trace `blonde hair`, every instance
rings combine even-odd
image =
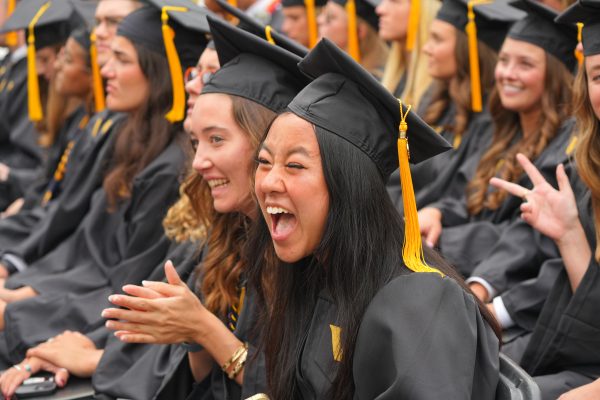
[[[165,231],[165,235],[171,240],[178,243],[182,243],[188,241],[197,242],[205,242],[207,235],[207,227],[209,223],[207,218],[201,218],[198,214],[187,193],[196,190],[199,186],[202,179],[200,175],[194,171],[191,171],[185,181],[179,187],[180,199],[169,209],[163,221],[163,227]]]
[[[583,67],[579,69],[575,82],[574,89],[574,105],[577,124],[576,130],[579,141],[575,153],[575,158],[578,172],[582,180],[590,190],[596,238],[596,242],[595,257],[596,261],[600,261],[600,178],[597,171],[600,171],[600,124],[589,99],[587,71]]]
[[[382,85],[393,93],[406,71],[406,85],[399,97],[406,103],[412,105],[416,110],[424,93],[432,83],[432,79],[427,70],[427,58],[422,50],[429,37],[431,23],[435,18],[440,7],[441,3],[437,0],[422,0],[422,5],[416,40],[414,48],[407,57],[405,47],[405,40],[393,42],[385,67],[382,79]]]

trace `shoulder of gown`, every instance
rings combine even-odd
[[[363,317],[356,344],[353,363],[355,388],[355,399],[395,399],[399,398],[422,399],[494,399],[499,375],[498,340],[490,327],[482,318],[475,300],[450,278],[428,273],[413,273],[395,278],[380,290],[369,305]]]

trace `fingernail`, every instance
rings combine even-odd
[[[115,295],[110,295],[108,298],[109,301],[112,302],[116,301],[119,298]]]
[[[108,315],[107,309],[105,309],[101,312],[101,316],[104,317],[106,317],[107,313]]]
[[[110,321],[106,321],[105,326],[108,328],[112,328],[113,326],[113,322],[109,320]]]
[[[142,282],[142,286],[146,287],[149,283],[150,282],[145,280],[143,281]]]

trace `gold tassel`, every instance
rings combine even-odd
[[[406,44],[406,51],[412,51],[416,45],[416,41],[419,29],[419,24],[421,4],[420,0],[412,0],[410,5],[411,9],[410,9],[408,25]]]
[[[313,48],[316,45],[318,36],[317,22],[316,17],[315,0],[304,0],[305,7],[306,9],[307,19],[309,38],[309,48]]]
[[[357,22],[356,7],[355,0],[347,0],[345,7],[348,19],[348,52],[353,59],[360,64],[360,49],[359,44]]]
[[[97,55],[96,36],[95,32],[91,32],[90,39],[91,44],[90,49],[91,66],[92,70],[93,88],[94,97],[95,105],[95,111],[99,112],[105,109],[105,100],[103,84],[97,59]]]
[[[477,30],[475,20],[475,15],[473,9],[475,3],[471,0],[468,4],[468,22],[466,26],[466,31],[468,39],[470,70],[471,86],[472,112],[482,112],[482,99],[478,51],[477,42]]]
[[[30,22],[28,28],[28,46],[27,51],[28,73],[28,107],[30,120],[36,122],[41,121],[43,117],[43,113],[39,90],[39,84],[36,66],[36,58],[35,39],[34,28],[40,18],[50,6],[51,2],[49,1],[40,8]]]
[[[17,32],[13,32],[6,33],[5,39],[6,45],[10,47],[14,47],[17,46],[18,42],[18,37]],[[16,4],[16,0],[8,0],[6,16],[7,19],[13,12]]]
[[[186,12],[189,10],[185,7],[165,6],[162,9],[161,21],[162,19],[162,34],[168,63],[171,76],[173,96],[173,102],[171,110],[165,116],[168,121],[173,123],[183,120],[185,116],[185,93],[182,69],[177,51],[174,42],[175,33],[172,28],[168,25],[168,11]]]
[[[402,101],[399,100],[401,119],[399,129],[398,147],[399,167],[405,218],[405,235],[402,254],[405,265],[411,270],[415,272],[433,272],[444,276],[440,271],[427,265],[424,256],[422,244],[422,240],[419,226],[417,210],[409,163],[409,152],[407,134],[408,127],[406,119],[411,108],[410,104],[404,113],[403,108]]]
[[[584,60],[584,55],[582,51],[581,51],[578,46],[575,50],[575,57],[577,61],[580,68],[583,64]],[[577,22],[577,27],[578,31],[577,38],[578,43],[582,43],[582,32],[584,25],[584,24],[579,22],[578,24]]]
[[[271,34],[272,28],[269,24],[265,28],[265,35],[266,39],[270,44],[275,45],[277,45],[276,44]]]

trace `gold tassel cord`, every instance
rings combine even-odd
[[[168,11],[183,12],[189,11],[186,7],[166,6],[162,8],[161,21],[162,19],[162,34],[172,82],[173,102],[171,110],[165,116],[168,121],[172,123],[182,121],[185,116],[185,90],[182,69],[180,61],[174,42],[175,32],[168,24]]]
[[[6,45],[10,47],[15,47],[18,43],[18,39],[17,32],[10,32],[6,34],[5,39]],[[16,5],[16,0],[8,0],[7,8],[6,13],[6,18],[8,18],[13,12]]]
[[[360,64],[360,57],[361,59],[360,50],[358,36],[357,17],[356,10],[356,5],[355,0],[347,0],[345,8],[347,14],[348,22],[348,52],[353,59]]]
[[[415,48],[417,37],[419,29],[419,23],[421,11],[421,0],[413,0],[411,1],[408,25],[406,44],[406,50],[411,51]]]
[[[579,67],[581,67],[582,66],[584,61],[584,57],[583,53],[578,46],[575,50],[574,53],[578,63]],[[582,43],[582,33],[584,25],[584,24],[580,22],[578,23],[577,24],[577,30],[578,28],[577,39],[578,43]]]
[[[481,1],[473,0],[468,2],[468,22],[466,26],[466,33],[468,38],[469,58],[470,67],[471,89],[472,111],[477,112],[482,112],[482,97],[480,75],[479,57],[477,43],[477,31],[475,19],[474,6],[476,5],[490,3],[490,1],[482,0]]]
[[[405,218],[405,234],[403,246],[403,259],[406,267],[415,272],[431,272],[443,275],[440,271],[427,265],[424,256],[420,231],[415,197],[409,163],[409,151],[407,134],[408,126],[406,119],[411,108],[410,104],[404,112],[402,102],[403,101],[399,100],[400,112],[401,119],[399,129],[399,137],[397,143],[398,149],[399,167]]]
[[[309,39],[309,48],[313,48],[316,45],[318,36],[317,22],[316,13],[315,0],[304,0],[306,10],[307,18],[308,29]]]
[[[105,109],[105,100],[103,84],[98,63],[97,56],[96,35],[93,31],[90,36],[90,43],[91,41],[90,51],[91,65],[92,71],[93,89],[95,105],[95,111],[99,112]]]
[[[39,84],[36,66],[36,60],[35,37],[34,28],[41,17],[47,10],[50,7],[51,3],[50,1],[41,6],[28,25],[28,40],[27,52],[28,74],[28,108],[30,120],[36,122],[41,121],[43,117],[43,113],[39,90]]]
[[[269,24],[265,28],[265,37],[268,42],[273,45],[275,45],[276,44],[271,34],[272,28]]]

